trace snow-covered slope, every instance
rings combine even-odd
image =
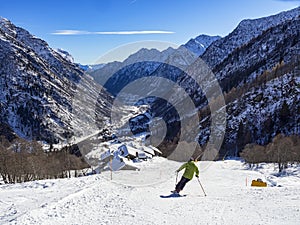
[[[98,129],[96,122],[95,113],[104,118],[105,109],[101,110],[102,105],[108,104],[109,95],[102,91],[100,94],[101,86],[95,83],[91,77],[87,75],[76,65],[71,62],[68,53],[60,51],[59,52],[52,50],[46,42],[32,35],[27,31],[21,28],[14,26],[8,19],[0,18],[0,89],[1,123],[7,124],[20,136],[29,139],[34,139],[49,142],[57,142],[62,140],[67,141],[73,136],[79,137],[93,133]]]
[[[189,225],[200,224],[278,224],[291,225],[298,224],[300,217],[299,209],[300,199],[300,170],[295,165],[285,176],[277,176],[273,171],[273,165],[265,164],[261,165],[260,169],[250,170],[239,161],[229,160],[214,162],[201,162],[197,163],[200,169],[200,179],[207,195],[205,198],[198,182],[195,178],[187,184],[182,193],[186,197],[170,198],[161,198],[160,195],[170,196],[175,184],[175,171],[181,164],[161,158],[155,158],[150,162],[144,163],[140,171],[121,171],[113,173],[111,181],[109,171],[102,174],[79,178],[37,181],[20,184],[0,185],[0,224],[7,224],[90,224],[110,224],[114,225],[125,224],[185,224]],[[251,180],[260,178],[268,182],[268,187],[264,188],[250,187]]]
[[[257,144],[265,145],[271,142],[273,137],[280,133],[288,135],[299,135],[300,125],[300,116],[297,110],[299,110],[300,100],[300,91],[299,87],[300,83],[299,76],[296,80],[293,74],[287,74],[285,75],[274,79],[262,85],[258,85],[252,88],[233,102],[228,102],[227,107],[227,125],[223,149],[223,154],[236,155],[238,151],[248,143],[259,143]],[[202,130],[200,135],[206,136],[209,132],[207,127]],[[288,110],[283,115],[284,104],[287,104]]]

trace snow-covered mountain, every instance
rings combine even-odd
[[[292,134],[300,134],[299,100],[299,77],[300,35],[299,37],[300,17],[300,8],[298,8],[269,17],[260,19],[242,21],[236,29],[229,35],[212,43],[212,44],[201,57],[212,69],[224,92],[225,98],[227,105],[227,126],[224,143],[222,148],[223,154],[236,154],[246,143],[256,142],[262,144],[267,144],[277,133]],[[200,143],[204,144],[209,137],[209,117],[202,118],[200,138]],[[183,76],[181,82],[181,86],[189,87],[190,91],[199,96],[200,91],[189,78]],[[198,102],[200,108],[204,109],[205,100]],[[287,112],[283,113],[284,107],[287,107]]]
[[[244,45],[248,43],[255,38],[263,34],[263,32],[284,22],[288,20],[292,20],[298,17],[300,12],[300,8],[299,7],[292,10],[285,12],[280,13],[276,15],[271,16],[257,19],[249,19],[241,21],[237,27],[227,36],[216,41],[210,46],[208,47],[207,51],[203,54],[202,58],[211,68],[215,68],[219,64],[231,53],[235,50]],[[296,33],[299,29],[295,30]]]
[[[210,45],[215,41],[219,40],[222,37],[218,36],[200,35],[195,38],[190,39],[187,43],[182,46],[186,47],[189,50],[195,54],[199,56],[201,56]]]
[[[91,77],[87,75],[76,65],[72,63],[71,57],[67,52],[60,50],[54,50],[44,41],[32,35],[27,31],[21,28],[15,26],[8,20],[4,18],[0,18],[0,87],[1,91],[0,96],[0,103],[1,123],[6,124],[16,133],[20,136],[29,139],[35,139],[48,142],[56,142],[69,139],[74,136],[78,137],[90,134],[98,130],[95,114],[99,117],[104,117],[105,109],[100,108],[104,104],[108,104],[109,95],[102,91],[100,94],[101,86],[95,83]]]
[[[147,85],[151,85],[151,91],[147,94],[155,96],[157,93],[162,91],[167,92],[165,89],[164,79],[168,79],[176,83],[180,77],[182,71],[194,62],[197,58],[213,41],[218,39],[220,37],[212,37],[205,35],[201,35],[194,39],[191,39],[186,45],[183,45],[176,49],[169,48],[161,52],[155,49],[142,49],[128,57],[124,62],[117,62],[109,63],[97,70],[91,71],[88,73],[98,82],[103,85],[112,95],[117,96],[121,90],[129,84],[141,78],[147,78]],[[144,122],[151,121],[152,114],[149,110],[146,114],[139,117],[143,122],[139,121],[139,119],[135,118],[130,119],[132,131],[135,134],[147,128],[149,126]],[[137,104],[148,104],[152,105],[156,98],[148,98],[146,99],[140,99],[141,101]],[[132,96],[125,94],[122,98],[127,103],[131,104]],[[160,102],[158,107],[155,106],[158,111],[163,111],[164,105],[168,102]]]
[[[88,71],[91,76],[94,77],[95,81],[104,86],[108,89],[108,91],[114,94],[117,92],[113,87],[117,82],[118,85],[123,84],[124,77],[128,81],[136,79],[136,76],[130,75],[131,71],[136,71],[136,68],[139,68],[139,77],[142,77],[144,73],[150,74],[159,66],[160,62],[165,61],[168,57],[171,54],[175,51],[173,48],[169,48],[161,52],[155,49],[150,49],[142,48],[137,52],[131,55],[125,60],[122,62],[117,62],[117,61],[105,64],[104,66],[98,69],[94,70]],[[137,62],[145,63],[147,65],[132,65]],[[110,82],[112,81],[107,82],[107,80],[114,76],[114,83]],[[127,72],[127,75],[122,75]]]
[[[234,31],[224,38],[214,37],[216,40],[211,43],[200,57],[210,66],[223,90],[227,106],[227,127],[221,154],[236,154],[246,143],[255,142],[266,145],[277,133],[294,134],[300,134],[299,121],[299,95],[299,61],[300,49],[299,24],[300,8],[298,8],[272,16],[253,20],[243,20]],[[115,95],[124,87],[135,79],[143,77],[163,77],[176,82],[188,92],[200,112],[201,116],[199,143],[204,146],[209,138],[210,130],[210,116],[205,117],[205,113],[201,113],[207,109],[207,101],[200,88],[187,74],[181,70],[194,71],[200,69],[192,63],[198,58],[193,55],[186,61],[188,57],[180,52],[182,47],[171,53],[166,61],[157,65],[140,63],[117,69],[110,74],[111,79],[106,87]],[[152,117],[163,118],[167,125],[168,143],[173,140],[177,140],[180,124],[180,119],[173,106],[160,99],[151,98],[150,101],[141,102],[151,106],[145,115],[133,118],[133,124],[131,128],[136,133],[147,130]],[[153,92],[164,87],[160,80],[153,78]],[[282,108],[286,107],[285,102],[290,113],[285,114],[293,119],[284,119],[282,115]],[[206,36],[200,36],[194,40],[189,41],[186,45],[195,50],[192,45]],[[180,66],[175,68],[169,65],[175,64]],[[240,134],[248,135],[247,139]],[[242,132],[240,124],[244,124]],[[206,82],[204,76],[201,81]],[[179,103],[182,97],[178,96]],[[120,68],[124,64],[119,64]],[[263,96],[262,98],[256,96]]]
[[[80,67],[70,62],[70,56],[64,51],[55,51],[44,41],[33,36],[23,29],[16,27],[4,18],[0,21],[0,40],[1,86],[0,103],[1,123],[6,124],[20,136],[42,140],[50,142],[93,134],[106,123],[111,109],[112,95],[117,96],[123,88],[140,78],[152,78],[143,84],[148,87],[139,86],[141,90],[148,90],[148,95],[153,96],[139,101],[138,105],[150,105],[142,115],[135,114],[129,119],[132,133],[148,132],[153,117],[158,117],[165,121],[167,129],[167,143],[176,143],[180,126],[180,119],[173,105],[164,99],[152,97],[167,86],[164,79],[170,80],[182,87],[192,99],[201,116],[199,143],[204,146],[209,138],[210,117],[207,113],[207,100],[199,86],[182,70],[195,71],[199,69],[195,63],[199,56],[210,66],[223,90],[227,106],[227,128],[222,153],[235,154],[248,142],[268,143],[278,133],[299,134],[299,54],[299,23],[300,7],[269,17],[259,19],[242,21],[234,31],[224,38],[201,35],[176,49],[169,48],[161,52],[154,49],[142,49],[122,62],[114,62],[103,65],[89,73],[93,76],[86,75]],[[127,102],[134,101],[133,95],[122,95]],[[182,96],[169,96],[176,97],[175,104],[182,102]],[[123,108],[124,114],[131,115],[130,109]],[[93,81],[104,85],[110,94]],[[241,134],[248,136],[241,143]],[[188,112],[187,117],[198,112]],[[207,77],[201,77],[203,83]],[[203,46],[206,50],[202,55]],[[285,115],[291,119],[284,119]]]

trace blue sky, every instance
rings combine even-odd
[[[33,1],[0,0],[0,16],[7,18],[17,25],[26,29],[32,33],[48,42],[51,47],[64,49],[70,52],[78,63],[91,64],[97,61],[100,56],[118,46],[137,41],[152,40],[165,41],[177,44],[181,44],[201,34],[218,35],[224,36],[232,31],[242,19],[263,17],[294,8],[300,5],[300,1],[289,0],[99,0],[73,1],[55,0]],[[124,31],[139,31],[132,34],[124,33]],[[67,33],[72,35],[58,35]]]

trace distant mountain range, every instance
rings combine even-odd
[[[127,84],[134,80],[135,80],[144,76],[147,74],[152,76],[159,66],[163,64],[162,62],[167,62],[170,64],[174,63],[182,65],[185,67],[190,64],[200,56],[211,43],[221,38],[222,37],[216,36],[201,35],[193,39],[190,39],[187,43],[181,46],[177,49],[169,48],[161,52],[155,49],[149,49],[143,48],[131,55],[125,60],[122,62],[114,62],[108,63],[102,66],[98,69],[91,69],[86,71],[99,83],[105,86],[110,93],[114,94]],[[176,77],[175,73],[170,75],[174,78]],[[111,77],[110,81],[106,80]],[[138,63],[140,65],[132,65]],[[169,79],[171,77],[165,77]]]
[[[227,120],[225,139],[221,149],[221,155],[236,155],[248,143],[268,144],[277,133],[292,134],[300,134],[300,31],[300,6],[298,8],[269,17],[242,21],[235,30],[225,37],[201,35],[189,41],[177,49],[169,48],[161,52],[155,49],[142,49],[128,57],[125,61],[108,63],[95,68],[74,64],[71,56],[64,50],[54,50],[44,41],[31,35],[27,30],[14,26],[8,19],[0,18],[0,121],[1,125],[0,134],[12,133],[27,139],[34,139],[48,143],[61,143],[89,135],[111,126],[109,120],[113,99],[129,84],[141,78],[152,77],[153,93],[163,86],[161,77],[170,80],[183,88],[193,100],[198,111],[187,114],[200,114],[200,130],[198,142],[204,147],[209,139],[211,118],[207,100],[201,89],[184,71],[198,70],[194,62],[200,58],[209,66],[216,77],[223,91],[226,102]],[[173,106],[166,101],[153,97],[142,100],[136,105],[148,104],[150,108],[143,113],[129,118],[132,132],[136,134],[147,133],[154,117],[162,118],[166,122],[167,136],[159,147],[167,156],[177,144],[180,127],[180,119]]]

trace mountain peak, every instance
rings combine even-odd
[[[9,21],[9,20],[5,18],[0,16],[0,23],[3,23]]]
[[[187,43],[183,45],[185,47],[192,52],[198,56],[202,55],[209,46],[215,41],[220,39],[222,37],[218,36],[211,36],[203,34],[202,34],[194,38],[190,39]]]
[[[149,49],[147,48],[141,48],[140,50],[135,53],[131,55],[124,61],[122,62],[125,63],[127,65],[137,62],[148,61],[156,61],[161,62],[167,59],[167,58],[171,53],[175,51],[175,49],[171,48],[165,49],[167,50],[160,51],[154,48]]]
[[[16,28],[8,19],[1,17],[0,18],[0,31],[1,31],[9,35],[13,36],[17,35],[16,34],[15,28]],[[1,34],[0,32],[0,36],[2,36]]]
[[[1,25],[5,24],[12,25],[11,21],[6,18],[0,16],[0,23]]]

